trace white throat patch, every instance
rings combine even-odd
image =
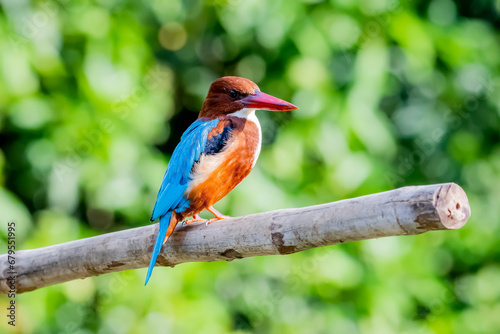
[[[252,164],[252,168],[254,167],[256,163],[261,150],[262,140],[262,132],[260,124],[258,119],[255,113],[256,109],[248,108],[244,108],[242,109],[227,115],[246,119],[248,121],[254,122],[258,129],[259,135],[258,141],[258,145],[254,155],[253,163]]]

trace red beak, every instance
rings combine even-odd
[[[239,100],[245,105],[246,108],[258,109],[260,110],[283,111],[288,111],[298,109],[295,105],[267,94],[261,92],[256,89],[255,93]]]

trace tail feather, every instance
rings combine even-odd
[[[161,248],[164,243],[172,233],[175,227],[176,223],[172,224],[171,220],[173,211],[170,211],[164,215],[160,217],[159,228],[157,236],[151,258],[146,278],[145,285],[147,285],[151,275]]]

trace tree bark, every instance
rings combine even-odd
[[[413,186],[346,200],[303,208],[286,209],[217,221],[207,226],[202,222],[178,227],[172,236],[163,247],[157,261],[157,266],[174,266],[184,262],[228,261],[252,256],[288,254],[312,248],[360,240],[391,236],[414,235],[433,230],[457,229],[463,226],[470,216],[470,208],[466,194],[461,187],[452,183],[424,186]],[[118,271],[148,267],[149,262],[159,224],[131,229],[32,250],[22,250],[15,253],[15,284],[10,279],[7,254],[0,255],[0,293],[7,294],[13,284],[19,294],[55,284]]]

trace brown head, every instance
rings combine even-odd
[[[213,119],[218,117],[236,112],[244,108],[254,109],[284,111],[299,109],[292,104],[282,100],[261,92],[258,86],[250,80],[244,78],[232,76],[225,76],[214,81],[211,85],[209,91],[199,115],[199,117],[204,117]]]

